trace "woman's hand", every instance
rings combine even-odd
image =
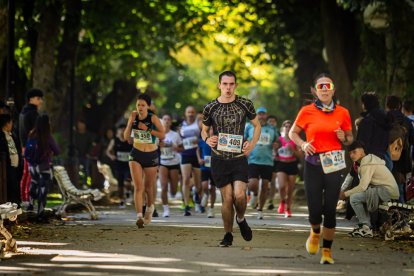
[[[304,142],[301,146],[302,151],[305,152],[306,155],[313,155],[315,153],[315,149],[313,145],[312,144],[313,140],[312,140],[308,142]]]

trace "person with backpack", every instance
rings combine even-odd
[[[392,166],[393,164],[388,150],[389,142],[389,135],[391,128],[391,124],[384,110],[380,108],[379,100],[375,92],[365,92],[361,97],[363,111],[361,114],[362,118],[359,124],[356,139],[364,143],[366,147],[367,154],[374,154],[384,160],[388,169],[392,170]]]
[[[40,115],[37,119],[34,127],[29,133],[26,145],[24,156],[29,166],[29,170],[31,178],[32,179],[29,191],[30,201],[30,206],[34,206],[34,201],[37,200],[37,222],[47,222],[47,219],[44,214],[44,210],[46,205],[47,194],[52,181],[53,176],[51,166],[52,157],[59,154],[60,151],[54,139],[51,134],[50,124],[48,115]]]
[[[414,144],[414,128],[409,119],[401,112],[402,104],[400,97],[393,95],[391,95],[386,97],[386,110],[389,118],[392,123],[392,127],[389,138],[391,156],[393,160],[393,167],[392,172],[399,187],[400,195],[400,201],[405,203],[405,190],[407,174],[411,172],[412,168],[412,162],[410,154],[410,146]],[[398,140],[400,141],[400,145],[394,145]],[[395,146],[399,149],[394,150]]]
[[[44,94],[42,90],[35,88],[28,90],[26,97],[27,103],[22,109],[19,115],[19,134],[20,144],[23,148],[26,144],[29,132],[32,130],[35,125],[36,120],[39,115],[39,111],[43,104],[43,96]],[[27,207],[29,206],[29,189],[31,181],[30,176],[28,169],[28,165],[26,161],[24,161],[23,174],[20,184],[21,196],[22,201],[24,206]],[[24,153],[24,147],[23,150]]]

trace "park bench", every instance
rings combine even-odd
[[[101,163],[99,160],[97,163],[98,171],[103,175],[105,180],[104,185],[104,191],[108,198],[109,200],[113,194],[118,191],[118,182],[116,178],[114,176],[112,172],[111,167],[107,164]]]
[[[97,189],[92,190],[92,189],[81,190],[75,187],[71,181],[67,173],[66,169],[62,166],[54,166],[54,175],[56,179],[64,201],[62,205],[60,205],[56,213],[58,215],[62,216],[66,216],[66,209],[68,205],[77,203],[83,205],[87,209],[90,214],[91,219],[96,220],[98,217],[95,208],[92,203],[92,200],[96,201],[102,199],[102,193]]]
[[[7,219],[11,221],[17,220],[17,216],[21,214],[22,212],[21,208],[18,208],[18,205],[14,203],[8,202],[7,203],[1,204],[0,207],[0,234],[4,236],[5,240],[1,240],[0,243],[0,259],[4,257],[4,253],[7,252],[17,252],[17,245],[16,241],[12,236],[10,232],[5,228],[3,224],[3,220]]]
[[[386,220],[380,229],[382,234],[384,235],[385,240],[393,240],[397,236],[402,236],[411,234],[413,232],[411,228],[414,224],[414,205],[406,204],[395,202],[387,202],[381,203],[379,207],[380,211],[386,214]]]

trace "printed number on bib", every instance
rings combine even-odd
[[[219,136],[217,150],[236,153],[241,153],[242,146],[243,140],[243,136],[241,135],[235,135],[231,134],[219,133]]]
[[[152,144],[152,136],[150,132],[149,131],[139,130],[134,130],[134,143],[147,144]]]
[[[204,166],[207,167],[211,167],[211,156],[204,156]]]
[[[116,153],[117,159],[117,161],[124,162],[128,162],[129,160],[129,152],[118,152]]]
[[[175,157],[175,153],[173,152],[172,147],[162,147],[160,148],[161,154],[161,159],[167,160],[168,159],[173,159]]]
[[[198,138],[195,136],[191,136],[193,137],[184,138],[183,141],[183,146],[185,150],[196,148],[198,145]]]
[[[342,169],[346,168],[345,157],[345,151],[341,150],[335,150],[337,151],[332,151],[319,154],[324,173],[326,174],[341,170]]]
[[[269,145],[270,143],[270,133],[261,133],[261,134],[257,143],[259,145]]]

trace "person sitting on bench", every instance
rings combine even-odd
[[[376,211],[380,203],[399,198],[399,192],[397,184],[392,174],[385,165],[385,161],[373,154],[366,154],[364,144],[359,141],[354,141],[348,148],[349,154],[352,161],[358,165],[358,169],[359,185],[351,189],[348,189],[352,181],[352,176],[348,174],[341,188],[340,199],[350,198],[351,205],[354,210],[359,222],[358,227],[348,234],[355,237],[373,237],[370,219],[370,213]]]

